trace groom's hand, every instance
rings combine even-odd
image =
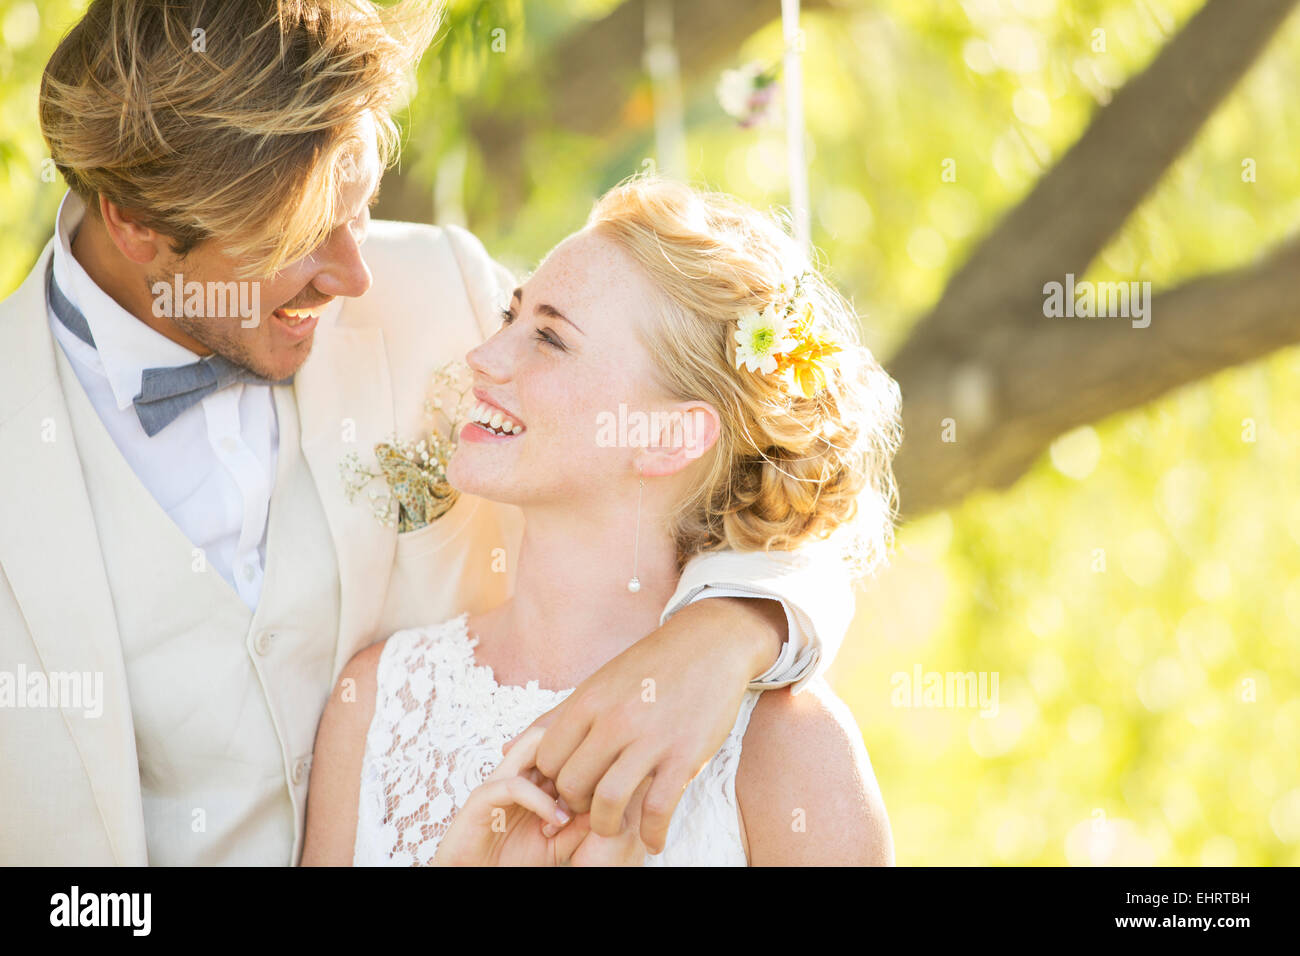
[[[590,812],[590,828],[602,837],[615,837],[621,830],[627,805],[643,782],[650,780],[641,808],[641,838],[650,853],[662,852],[671,818],[688,783],[713,756],[734,725],[747,685],[774,662],[788,631],[784,610],[778,602],[762,599],[707,598],[685,607],[664,625],[603,666],[555,708],[532,724],[548,728],[538,749],[535,765],[552,780],[571,812]]]

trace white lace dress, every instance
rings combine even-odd
[[[378,665],[375,709],[366,739],[361,778],[354,866],[404,866],[429,864],[453,817],[471,793],[501,762],[503,745],[572,692],[541,689],[534,680],[525,686],[499,686],[491,668],[477,664],[465,614],[439,625],[397,632],[387,640]],[[736,723],[723,746],[688,787],[672,819],[664,852],[646,858],[646,865],[747,865],[740,829],[735,781],[743,737],[759,691],[746,693]]]

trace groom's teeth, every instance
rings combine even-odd
[[[523,431],[522,426],[517,425],[512,428],[512,434],[518,435]]]
[[[499,412],[495,412],[490,419],[490,423],[493,428],[496,428],[500,426],[504,416]]]
[[[508,419],[504,419],[498,424],[494,422],[494,427],[499,427],[502,432],[508,433],[512,431],[513,423]]]
[[[290,327],[295,327],[310,319],[317,319],[324,310],[320,309],[296,309],[283,307],[275,310],[275,314],[282,323]]]

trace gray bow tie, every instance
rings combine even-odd
[[[211,393],[239,383],[270,385],[292,384],[293,375],[277,382],[265,378],[219,355],[214,354],[191,364],[167,368],[151,368],[143,370],[141,392],[133,398],[133,404],[138,418],[147,435],[153,437],[183,412]],[[93,348],[95,343],[85,316],[62,292],[54,279],[52,264],[48,274],[47,289],[51,306],[59,320],[74,334]]]

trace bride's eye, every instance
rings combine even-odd
[[[500,310],[500,315],[503,327],[504,326],[508,325],[513,321],[514,317],[512,310],[508,308],[504,308]]]

